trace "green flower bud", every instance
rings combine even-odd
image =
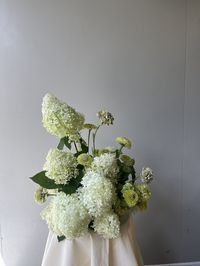
[[[130,140],[128,138],[122,137],[117,137],[115,140],[116,142],[125,147],[129,149],[131,149],[132,144]]]
[[[135,164],[135,160],[128,156],[128,155],[123,154],[119,156],[121,157],[119,159],[127,166],[131,167]]]
[[[88,166],[86,167],[90,166],[93,160],[93,158],[89,155],[85,153],[81,153],[83,154],[80,154],[77,158],[78,163],[84,166]]]
[[[37,188],[34,194],[34,198],[36,203],[41,204],[42,204],[46,201],[47,197],[47,193],[46,189],[45,189],[41,187],[40,187],[38,188]]]
[[[88,123],[87,123],[83,125],[83,128],[86,129],[93,130],[91,129],[96,129],[97,128],[96,125]]]

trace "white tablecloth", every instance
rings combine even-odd
[[[116,239],[110,240],[106,240],[94,233],[90,233],[87,235],[74,240],[66,240],[58,242],[56,235],[50,232],[47,241],[42,263],[42,266],[123,266],[143,266],[143,262],[140,253],[135,236],[133,221],[132,215],[127,220],[121,227],[121,237]]]

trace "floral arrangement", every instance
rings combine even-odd
[[[84,115],[80,114],[73,108],[50,94],[46,94],[43,99],[42,108],[42,119],[43,125],[49,133],[60,139],[57,148],[50,149],[47,155],[45,163],[43,167],[43,171],[30,178],[39,185],[35,193],[35,201],[40,204],[44,203],[48,197],[52,197],[46,208],[41,212],[41,216],[47,223],[50,230],[57,234],[58,241],[65,239],[73,239],[85,235],[91,230],[107,239],[112,239],[120,236],[120,223],[121,217],[133,211],[146,209],[148,200],[150,199],[151,193],[148,184],[153,180],[153,173],[150,167],[143,167],[141,173],[137,176],[134,168],[135,160],[124,153],[124,149],[131,149],[132,144],[130,140],[124,137],[116,137],[117,148],[109,148],[97,149],[95,143],[97,133],[100,127],[106,125],[112,125],[114,120],[112,114],[106,111],[101,111],[97,113],[99,121],[97,125],[85,123]],[[87,130],[87,141],[82,136],[84,130]]]

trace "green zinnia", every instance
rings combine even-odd
[[[115,141],[121,145],[129,149],[131,149],[132,144],[130,140],[128,138],[124,137],[117,137]]]

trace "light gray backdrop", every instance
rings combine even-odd
[[[131,154],[135,157],[138,171],[142,165],[150,165],[155,171],[156,178],[152,186],[153,196],[147,212],[143,214],[137,214],[135,218],[138,241],[146,264],[200,260],[199,234],[200,210],[199,206],[200,196],[200,128],[199,121],[200,109],[199,105],[200,95],[200,1],[190,0],[56,0],[0,0],[0,160],[0,221],[3,240],[3,255],[8,266],[40,266],[48,229],[39,216],[41,208],[34,203],[33,198],[34,184],[27,178],[42,169],[48,149],[55,146],[57,142],[55,138],[47,134],[41,123],[41,101],[45,93],[51,92],[86,114],[88,122],[96,122],[96,112],[103,108],[111,111],[116,118],[114,127],[102,129],[99,145],[113,145],[115,136],[125,135],[134,141],[134,148]]]

